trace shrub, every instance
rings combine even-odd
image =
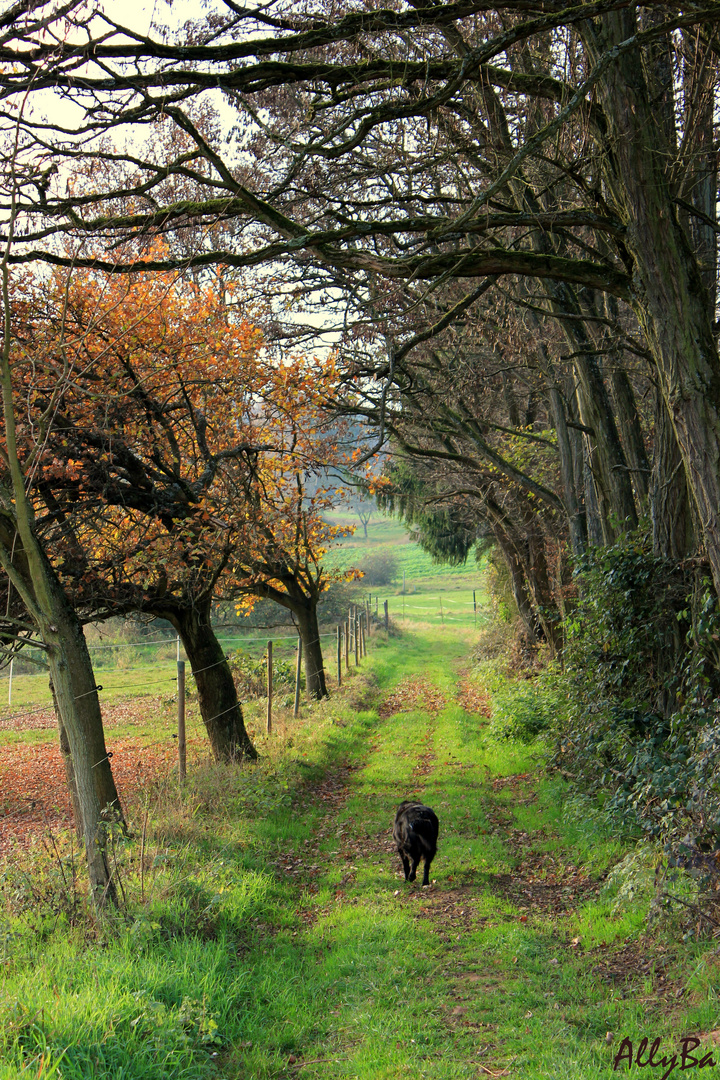
[[[398,574],[398,566],[397,557],[391,549],[381,549],[374,552],[363,555],[358,564],[364,575],[363,582],[372,586],[386,586],[391,584]]]
[[[265,658],[256,658],[239,649],[228,654],[228,660],[240,697],[245,700],[267,696],[267,662]],[[279,659],[273,657],[273,687],[278,690],[295,686],[295,665],[293,661]],[[301,688],[304,688],[304,675],[301,673]]]
[[[583,790],[596,793],[617,822],[665,845],[668,857],[677,861],[680,841],[697,851],[720,848],[720,789],[714,764],[720,747],[720,709],[715,702],[720,685],[720,615],[716,598],[707,582],[692,579],[685,566],[673,564],[652,554],[647,537],[635,533],[609,548],[591,550],[579,570],[580,596],[574,612],[565,625],[567,640],[563,680],[567,695],[567,708],[558,712],[554,761]]]
[[[494,621],[507,625],[515,625],[519,619],[519,614],[513,593],[510,573],[507,564],[498,547],[493,547],[487,556],[487,585],[493,609]]]
[[[489,663],[483,670],[483,683],[491,693],[493,705],[491,726],[493,733],[501,737],[516,739],[523,742],[531,742],[543,733],[556,731],[559,717],[566,709],[566,692],[555,665],[550,665],[535,678],[511,678],[496,664]]]

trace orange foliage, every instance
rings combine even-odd
[[[84,272],[67,278],[58,273],[42,284],[27,275],[15,282],[15,393],[23,399],[18,437],[39,513],[48,515],[56,534],[56,551],[74,582],[76,598],[125,587],[186,592],[213,586],[225,595],[254,591],[262,580],[281,592],[288,589],[288,575],[315,589],[324,587],[321,558],[343,529],[327,525],[322,518],[335,499],[334,487],[318,483],[324,468],[346,464],[335,439],[327,434],[323,403],[332,391],[334,366],[305,356],[275,357],[266,349],[258,326],[244,314],[231,286],[220,278],[196,283],[161,274],[110,277]]]

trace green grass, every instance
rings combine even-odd
[[[144,807],[134,810],[134,839],[116,842],[127,898],[121,914],[101,926],[72,921],[72,898],[56,861],[36,853],[30,865],[6,867],[0,923],[0,1080],[26,1076],[70,1080],[240,1080],[299,1076],[329,1080],[425,1077],[453,1080],[501,1073],[522,1078],[615,1076],[611,1061],[623,1037],[659,1036],[667,1048],[682,1033],[718,1028],[715,952],[644,934],[643,911],[637,904],[614,913],[599,878],[622,854],[621,844],[588,819],[563,815],[564,783],[544,772],[539,748],[494,739],[484,718],[461,709],[455,699],[458,669],[468,669],[474,633],[451,626],[389,638],[377,633],[360,671],[351,673],[346,690],[294,720],[282,713],[272,739],[254,728],[262,760],[247,768],[196,767],[182,793],[172,783],[152,793],[142,879],[138,876]],[[403,883],[388,833],[395,807],[408,794],[434,805],[441,820],[440,846],[429,891]],[[622,950],[671,960],[668,995],[650,978],[603,980],[603,965]],[[445,704],[432,715],[416,700],[407,711],[379,719],[376,702],[401,680],[423,678],[445,697]],[[534,904],[548,882],[568,881],[567,903]],[[69,841],[60,849],[69,876]],[[580,872],[587,888],[573,886]]]
[[[442,634],[445,628],[449,630],[485,625],[489,616],[485,602],[486,598],[484,591],[476,587],[474,602],[472,588],[463,587],[444,587],[444,582],[427,593],[390,593],[380,587],[377,591],[379,602],[378,610],[382,611],[383,602],[387,598],[389,615],[402,627],[430,623],[435,631]]]
[[[438,584],[451,590],[463,587],[471,593],[473,588],[480,589],[483,577],[482,567],[477,567],[471,558],[467,565],[458,567],[436,564],[411,536],[399,520],[378,514],[373,518],[368,526],[368,539],[364,537],[361,525],[353,535],[344,539],[328,553],[327,560],[329,565],[345,568],[362,564],[364,558],[382,552],[391,552],[396,564],[396,571],[389,589],[394,590],[402,587],[404,570],[407,591],[418,590],[436,592]],[[358,519],[349,514],[334,513],[328,516],[334,525],[358,525]],[[381,595],[388,593],[388,587],[377,587]]]

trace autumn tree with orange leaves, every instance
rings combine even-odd
[[[43,357],[53,356],[52,337],[62,331],[62,363],[70,363],[73,375],[59,401],[35,482],[46,511],[45,521],[74,602],[88,619],[140,611],[169,620],[180,635],[195,674],[201,711],[215,755],[221,759],[256,755],[247,735],[229,666],[209,622],[213,599],[267,595],[292,611],[304,644],[309,692],[318,698],[326,693],[317,623],[317,603],[328,580],[319,559],[336,531],[321,522],[329,495],[306,498],[304,478],[338,460],[338,444],[323,432],[321,401],[333,369],[302,357],[278,361],[264,351],[257,327],[236,314],[229,286],[221,279],[201,285],[158,275],[114,280],[83,273],[67,281],[58,274],[50,290],[28,289],[22,320],[29,359],[41,340]],[[59,351],[54,361],[29,366],[25,393],[37,409],[45,406],[61,363]],[[55,325],[58,296],[65,296],[62,328]]]
[[[233,499],[244,506],[244,518],[240,525],[242,534],[233,556],[232,572],[224,586],[223,598],[244,598],[245,606],[260,598],[270,599],[291,612],[302,642],[307,692],[312,698],[320,699],[327,695],[318,613],[318,606],[326,589],[334,580],[350,580],[359,575],[354,571],[329,571],[322,558],[340,536],[352,532],[353,528],[329,525],[324,518],[337,503],[339,492],[333,487],[316,487],[310,495],[305,474],[300,469],[290,475],[278,461],[275,484],[248,484],[246,477],[231,473]],[[329,439],[324,440],[325,460],[337,463],[344,458],[336,443]],[[301,411],[294,424],[307,423],[308,416]]]
[[[64,742],[78,830],[83,838],[92,897],[98,909],[117,900],[115,884],[106,853],[108,807],[116,818],[121,812],[105,742],[97,686],[80,618],[50,557],[37,512],[35,485],[60,398],[70,375],[63,358],[46,402],[39,409],[32,394],[28,399],[17,395],[27,374],[15,336],[16,323],[8,261],[13,243],[14,220],[12,216],[0,267],[3,332],[0,353],[0,386],[3,426],[0,442],[0,565],[6,578],[7,597],[2,640],[16,647],[31,639],[39,646],[46,661]],[[20,598],[25,612],[18,612],[12,597]],[[16,196],[15,181],[11,176],[11,198]]]

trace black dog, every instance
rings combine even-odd
[[[423,885],[429,885],[429,869],[436,852],[439,827],[439,821],[433,810],[417,802],[405,801],[400,804],[396,814],[393,830],[393,837],[402,862],[406,881],[415,881],[416,871],[421,858],[424,858],[424,866]]]

